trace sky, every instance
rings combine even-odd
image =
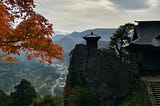
[[[37,6],[35,10],[39,13],[47,18],[53,25],[54,31],[61,33],[60,32],[66,33],[76,31],[78,32],[83,31],[88,29],[101,28],[116,28],[129,22],[133,23],[136,21],[143,21],[160,20],[160,0],[35,0]]]

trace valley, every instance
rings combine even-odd
[[[59,95],[63,92],[63,87],[65,84],[66,77],[68,72],[68,67],[70,58],[69,54],[71,50],[75,47],[76,44],[80,44],[80,43],[84,44],[85,41],[81,38],[84,36],[91,33],[92,32],[98,35],[102,38],[99,42],[99,48],[106,48],[108,45],[109,40],[111,35],[113,34],[116,29],[100,28],[96,28],[98,29],[91,29],[81,32],[74,32],[69,34],[63,35],[56,35],[52,38],[54,43],[59,44],[63,47],[64,51],[64,60],[62,61],[56,60],[53,62],[55,63],[50,65],[46,64],[41,64],[36,60],[35,59],[31,60],[26,60],[25,57],[25,53],[22,52],[20,56],[16,56],[19,62],[18,63],[18,64],[4,62],[0,62],[0,89],[4,90],[6,93],[10,93],[13,89],[15,85],[19,83],[22,80],[20,79],[25,79],[32,83],[36,90],[40,95],[48,94]]]

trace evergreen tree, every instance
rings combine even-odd
[[[33,101],[31,106],[62,106],[62,98],[60,97],[50,95],[46,95],[44,96],[40,99],[36,99]]]
[[[131,37],[127,36],[132,32],[133,32],[135,25],[130,23],[127,23],[127,24],[120,26],[113,35],[110,39],[111,39],[110,44],[110,48],[112,48],[116,51],[117,55],[118,56],[120,60],[126,60],[128,53],[124,48],[125,45],[131,42]]]
[[[67,98],[64,98],[64,102],[65,100],[64,105],[67,106],[98,106],[98,98],[95,93],[90,91],[86,88],[82,87],[77,87],[79,86],[75,87],[71,89]]]
[[[14,92],[12,92],[10,96],[11,96],[11,106],[27,106],[31,104],[33,100],[33,99],[37,97],[37,94],[34,88],[34,87],[31,86],[31,83],[24,79],[23,78],[19,85],[17,85],[13,88],[15,88]]]
[[[0,91],[0,106],[9,106],[9,97],[5,94],[6,93],[1,90]]]

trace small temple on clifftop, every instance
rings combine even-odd
[[[98,40],[102,38],[101,37],[95,34],[94,35],[92,31],[91,34],[89,34],[83,37],[86,41],[87,46],[95,48],[99,47],[97,46],[98,44]]]

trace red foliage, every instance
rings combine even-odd
[[[53,58],[62,59],[63,51],[61,46],[53,43],[51,37],[53,33],[52,23],[51,25],[46,18],[32,10],[35,6],[34,1],[32,0],[1,0],[0,3],[0,47],[5,54],[6,57],[6,55],[8,56],[7,61],[12,61],[15,63],[18,61],[14,58],[10,58],[10,54],[15,54],[19,55],[20,51],[24,51],[27,53],[26,56],[27,59],[38,58],[40,58],[40,62],[45,62],[52,63]],[[23,20],[14,28],[15,20],[19,20],[19,19]]]

